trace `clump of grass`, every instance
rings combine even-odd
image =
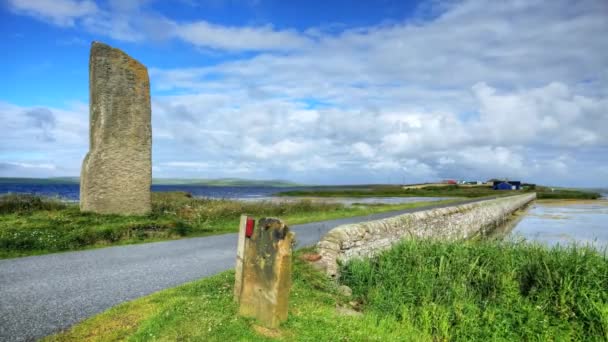
[[[29,194],[16,194],[8,193],[10,194],[0,195],[0,214],[11,213],[27,213],[38,210],[54,210],[63,209],[67,206],[64,203],[57,199],[46,198]]]
[[[354,295],[363,302],[367,311],[390,316],[405,324],[413,324],[416,330],[441,340],[608,340],[608,262],[606,257],[589,248],[579,247],[557,247],[550,249],[533,244],[497,242],[454,242],[406,241],[372,259],[348,262],[342,269],[342,281],[353,289]]]

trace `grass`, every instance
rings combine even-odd
[[[500,190],[502,191],[493,190],[491,186],[480,185],[478,186],[443,185],[439,186],[425,186],[418,188],[412,188],[404,189],[399,185],[368,185],[364,186],[322,187],[315,187],[299,190],[280,192],[278,196],[298,196],[321,197],[459,197],[474,198],[488,196],[499,196],[517,194],[528,192],[537,192],[538,199],[596,199],[602,196],[598,192],[570,189],[552,189],[548,187],[540,186],[523,190]]]
[[[122,304],[89,319],[60,334],[48,337],[46,341],[275,341],[409,341],[530,340],[539,341],[608,340],[608,265],[605,257],[585,248],[546,248],[534,245],[494,242],[447,242],[408,241],[372,260],[352,262],[343,266],[342,281],[352,287],[354,299],[339,295],[336,284],[294,256],[294,282],[290,297],[289,319],[276,330],[260,328],[254,320],[237,317],[237,305],[232,301],[233,272],[229,271]],[[348,302],[362,303],[362,313],[352,316],[339,312],[338,307],[348,306]]]
[[[81,213],[77,205],[30,195],[10,195],[0,196],[0,258],[15,257],[89,248],[199,236],[236,232],[240,215],[244,213],[258,217],[275,216],[282,218],[290,225],[345,217],[360,216],[369,214],[430,205],[443,202],[422,202],[392,205],[370,206],[346,206],[334,203],[318,203],[307,200],[292,202],[245,202],[229,200],[195,199],[184,193],[161,193],[153,193],[153,209],[150,215],[142,216],[101,215],[90,213]]]
[[[548,187],[537,187],[537,199],[571,199],[592,200],[600,198],[601,194],[597,192],[590,191],[586,191],[570,189],[563,189],[557,188],[553,189]]]
[[[515,191],[503,191],[499,192],[494,190],[488,186],[461,186],[457,185],[435,186],[427,186],[419,188],[415,188],[404,189],[399,185],[369,185],[365,186],[323,187],[315,187],[299,190],[280,192],[278,196],[302,196],[325,197],[464,197],[471,198],[496,195],[504,195],[518,193]]]
[[[608,339],[608,260],[592,249],[571,246],[549,249],[533,244],[491,241],[462,243],[454,242],[407,241],[373,259],[353,261],[342,267],[342,281],[352,288],[355,298],[363,302],[367,312],[394,318],[400,324],[412,325],[424,336],[437,340],[453,341],[484,340],[513,340],[572,341],[593,340],[602,341]]]

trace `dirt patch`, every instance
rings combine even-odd
[[[260,335],[264,336],[265,337],[272,338],[276,339],[284,337],[284,333],[278,329],[272,329],[257,325],[253,325],[253,329]]]

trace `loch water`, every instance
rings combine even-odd
[[[299,197],[272,197],[280,192],[287,191],[300,190],[305,188],[299,187],[281,187],[247,186],[215,186],[193,185],[152,185],[151,190],[155,192],[181,191],[190,193],[196,197],[200,197],[220,199],[231,199],[249,201],[297,201],[303,199]],[[77,202],[79,199],[79,184],[33,184],[11,183],[0,183],[0,195],[8,193],[16,193],[33,194],[41,196],[58,198],[62,200]],[[349,205],[354,203],[369,204],[385,203],[392,204],[420,202],[429,202],[443,200],[448,198],[442,197],[382,197],[360,198],[325,198],[307,197],[306,199],[323,202],[334,202]]]
[[[511,231],[510,237],[515,240],[522,239],[527,241],[538,242],[550,246],[559,245],[563,246],[572,244],[592,246],[601,251],[605,251],[608,247],[608,198],[604,197],[598,200],[575,200],[571,201],[565,200],[535,201]]]

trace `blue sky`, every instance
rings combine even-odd
[[[608,4],[605,0],[488,2],[479,0],[447,1],[296,1],[238,0],[180,1],[6,0],[0,3],[0,75],[0,176],[77,176],[88,144],[88,60],[90,41],[99,40],[121,49],[148,66],[152,88],[154,177],[285,179],[305,183],[327,184],[430,181],[445,178],[481,179],[502,177],[555,185],[608,186],[608,74]]]

